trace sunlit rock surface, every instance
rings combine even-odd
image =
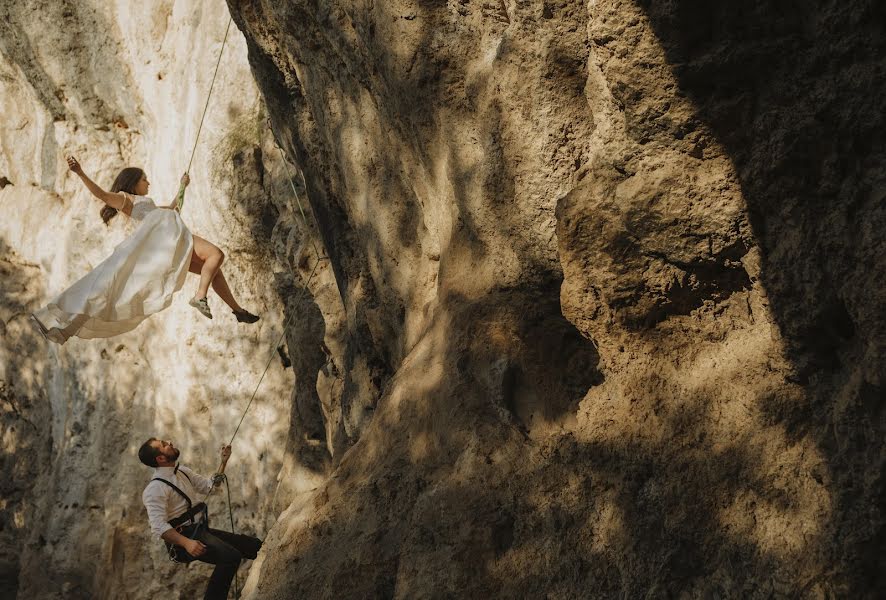
[[[191,173],[184,218],[193,232],[214,242],[226,252],[225,273],[241,303],[263,317],[256,326],[240,325],[216,296],[209,299],[216,318],[209,322],[186,304],[198,281],[191,276],[171,309],[154,316],[130,334],[107,340],[72,340],[62,347],[45,344],[27,325],[27,314],[98,264],[129,231],[120,216],[107,229],[98,216],[100,206],[65,165],[64,156],[77,155],[87,173],[107,189],[121,167],[143,166],[151,183],[150,195],[160,204],[171,200],[187,165],[229,15],[223,6],[197,2],[112,3],[12,1],[0,5],[0,180],[7,181],[0,190],[0,420],[2,427],[0,526],[0,596],[26,598],[194,598],[203,587],[212,567],[175,568],[166,558],[159,541],[150,538],[139,495],[151,472],[139,463],[134,451],[150,435],[167,436],[184,450],[184,461],[208,473],[218,465],[218,448],[230,438],[269,358],[271,367],[238,434],[228,471],[238,528],[264,536],[278,515],[301,491],[315,487],[322,460],[308,471],[293,461],[292,396],[297,381],[275,350],[286,318],[302,323],[295,292],[303,282],[294,267],[302,258],[305,239],[281,158],[267,126],[264,108],[248,66],[243,35],[232,26]],[[220,494],[209,502],[218,527],[229,526]],[[323,288],[323,268],[310,285]]]
[[[259,328],[238,327],[220,306],[215,322],[202,321],[184,302],[196,283],[192,278],[176,305],[120,339],[48,347],[29,331],[22,315],[97,263],[125,233],[120,223],[105,231],[96,204],[64,169],[63,154],[74,152],[105,185],[123,164],[145,164],[155,192],[171,196],[187,158],[228,14],[193,2],[100,8],[71,3],[4,3],[0,195],[3,442],[0,569],[20,597],[195,597],[209,572],[205,566],[174,570],[148,536],[138,495],[148,473],[133,456],[139,442],[154,431],[172,436],[205,471],[232,430],[269,356],[270,371],[239,434],[230,469],[239,527],[265,537],[265,548],[249,571],[243,596],[253,599],[499,597],[879,597],[886,586],[884,500],[886,232],[883,117],[885,13],[874,1],[778,10],[769,3],[623,0],[574,1],[228,1],[235,22],[193,172],[185,221],[228,252],[226,272],[245,303],[266,315]],[[286,173],[306,200],[304,227]]]

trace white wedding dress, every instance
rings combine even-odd
[[[88,339],[112,337],[131,330],[152,314],[161,311],[170,305],[174,294],[182,287],[189,268],[193,245],[192,236],[177,211],[158,208],[149,197],[129,196],[132,200],[131,219],[139,223],[133,234],[116,247],[111,255],[90,272],[54,299],[49,304],[32,315],[34,323],[49,340],[62,344],[72,336]]]

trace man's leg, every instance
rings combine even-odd
[[[255,537],[241,534],[234,534],[226,531],[210,529],[210,533],[236,549],[242,554],[243,558],[250,559],[255,559],[259,550],[262,545],[262,541]]]
[[[215,535],[217,533],[225,533],[210,529],[201,528],[195,539],[199,540],[207,547],[207,551],[197,560],[215,565],[204,596],[204,600],[226,600],[232,580],[244,555],[238,549]]]

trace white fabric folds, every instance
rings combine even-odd
[[[158,209],[150,198],[133,196],[132,219],[141,222],[131,236],[117,246],[111,255],[86,275],[33,315],[43,334],[52,341],[63,344],[72,336],[88,339],[112,337],[132,330],[150,315],[166,308],[171,304],[174,295],[183,285],[189,267],[193,245],[192,236],[176,210]]]

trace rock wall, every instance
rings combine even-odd
[[[343,370],[344,437],[352,449],[333,454],[337,470],[311,502],[293,504],[280,519],[246,587],[250,598],[477,597],[876,597],[886,586],[883,579],[884,283],[883,123],[875,104],[882,88],[884,13],[875,2],[791,4],[675,1],[291,1],[229,0],[278,137],[297,155],[345,310],[347,337],[329,345]]]
[[[0,258],[0,421],[2,425],[0,532],[0,596],[26,598],[195,598],[212,569],[205,565],[175,568],[149,533],[140,495],[150,473],[134,455],[145,438],[155,435],[174,440],[183,450],[183,460],[206,473],[217,467],[219,445],[229,440],[269,358],[270,367],[238,436],[228,471],[238,528],[264,536],[278,514],[300,491],[313,488],[325,466],[321,457],[309,471],[295,462],[291,396],[300,388],[303,365],[284,369],[285,347],[277,350],[285,319],[303,320],[296,291],[304,283],[296,270],[312,233],[302,227],[283,162],[267,127],[265,111],[247,63],[244,37],[232,26],[194,162],[183,217],[193,232],[218,244],[226,252],[225,273],[242,304],[263,316],[256,326],[239,325],[216,297],[209,298],[216,319],[207,321],[186,305],[197,284],[192,276],[171,308],[150,318],[132,333],[106,340],[71,340],[62,347],[47,344],[27,326],[27,314],[100,263],[129,231],[121,216],[105,227],[98,216],[99,204],[66,168],[65,155],[77,155],[88,174],[107,189],[122,166],[143,166],[152,185],[150,195],[165,204],[172,199],[187,165],[229,15],[224,8],[200,2],[101,3],[28,1],[0,3]],[[222,496],[209,500],[218,527],[227,527],[226,505]],[[323,267],[310,284],[320,290],[326,284]]]
[[[28,331],[23,315],[101,260],[126,232],[119,223],[107,231],[97,219],[97,205],[64,169],[63,156],[73,152],[106,185],[124,163],[145,164],[155,188],[171,196],[186,158],[228,15],[197,2],[114,4],[28,1],[2,4],[0,60],[0,207],[2,471],[0,590],[28,598],[196,596],[209,568],[173,569],[148,537],[138,496],[148,472],[133,457],[139,443],[155,431],[173,437],[198,467],[211,469],[281,332],[286,335],[236,444],[231,469],[239,527],[266,537],[265,549],[249,571],[243,596],[256,599],[486,597],[879,597],[886,584],[884,517],[884,194],[882,97],[886,13],[873,1],[816,4],[674,0],[518,1],[228,0],[235,27],[194,169],[185,220],[227,250],[226,272],[246,302],[264,314],[260,328],[245,329],[222,317],[208,324],[185,305],[192,279],[175,306],[121,338],[48,347]],[[287,180],[307,203],[305,225]]]

